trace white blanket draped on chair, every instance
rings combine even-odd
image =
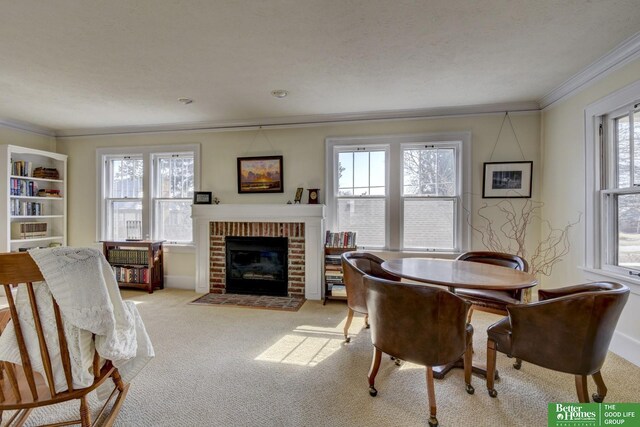
[[[112,361],[125,382],[129,382],[154,356],[154,350],[134,302],[122,300],[117,283],[111,267],[100,251],[88,248],[77,248],[61,247],[49,249],[37,249],[28,251],[41,271],[45,281],[34,286],[40,315],[49,349],[55,349],[50,353],[56,391],[62,391],[67,389],[60,353],[52,301],[52,295],[58,304],[63,318],[65,335],[68,342],[74,387],[86,387],[92,384],[94,379],[92,365],[94,350],[93,337],[95,333],[95,349],[101,357]],[[44,374],[33,316],[24,287],[20,287],[15,301],[21,320],[21,324],[34,370]],[[11,321],[0,337],[0,360],[21,364],[19,351],[13,326]],[[113,386],[107,383],[98,390],[99,397],[105,397]]]

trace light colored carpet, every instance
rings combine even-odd
[[[427,424],[428,413],[424,368],[406,364],[399,368],[385,356],[376,384],[379,393],[376,398],[369,397],[366,377],[371,359],[370,333],[363,326],[362,318],[355,318],[351,344],[343,344],[341,329],[347,312],[344,302],[333,301],[324,306],[319,302],[307,301],[297,313],[229,307],[188,305],[197,295],[189,291],[163,290],[150,294],[126,290],[125,297],[136,301],[154,345],[157,356],[133,382],[116,424],[122,426],[419,426]],[[498,363],[501,380],[495,384],[499,394],[495,400],[487,395],[484,381],[474,375],[475,395],[465,393],[462,371],[456,369],[443,380],[436,380],[438,418],[442,426],[542,426],[547,424],[547,403],[576,401],[573,376],[553,372],[525,363],[519,372],[511,367],[512,360],[499,354]],[[609,388],[608,402],[635,402],[640,394],[640,368],[611,353],[603,369],[603,376]],[[74,403],[34,411],[26,425],[35,425],[75,416],[78,404]],[[497,320],[497,316],[474,312],[476,358],[485,358],[486,326]]]

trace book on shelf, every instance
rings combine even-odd
[[[59,173],[57,169],[53,168],[38,167],[33,170],[33,177],[40,178],[51,179],[55,179],[55,180],[59,179]]]
[[[32,176],[32,172],[33,164],[29,161],[25,161],[20,160],[16,161],[12,161],[12,169],[11,174],[15,176],[19,176],[30,177]]]
[[[337,232],[335,233],[328,230],[327,229],[325,237],[325,247],[330,248],[356,248],[356,232]]]
[[[117,249],[109,249],[107,258],[110,263],[119,264],[146,265],[148,264],[148,252],[145,250]]]
[[[127,267],[115,266],[113,267],[117,282],[128,283],[148,283],[149,277],[149,272],[148,268],[144,267],[139,268],[131,267]]]
[[[346,291],[346,287],[343,285],[332,285],[331,288],[331,295],[335,297],[346,297],[347,295]]]

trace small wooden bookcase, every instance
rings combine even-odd
[[[333,292],[333,286],[344,288],[343,273],[341,262],[341,255],[346,252],[358,250],[356,247],[325,247],[324,282],[325,287],[323,305],[330,299],[341,300],[347,300],[346,295],[335,295]]]
[[[155,241],[142,240],[144,241],[103,241],[103,250],[105,257],[113,267],[119,287],[136,288],[146,289],[151,294],[155,288],[164,289],[163,256],[163,240]]]

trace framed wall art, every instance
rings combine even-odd
[[[212,192],[207,192],[197,191],[195,192],[194,193],[193,204],[211,204],[212,202]]]
[[[242,157],[237,159],[237,167],[238,193],[283,193],[283,156],[263,156],[261,157]]]
[[[517,161],[515,162],[494,162],[484,163],[483,193],[482,198],[531,198],[532,176],[532,161]]]

